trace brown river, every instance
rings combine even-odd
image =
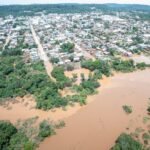
[[[88,98],[93,101],[81,109],[76,113],[69,118],[65,119],[66,123],[66,127],[58,131],[56,135],[52,137],[48,138],[40,145],[39,149],[42,150],[109,150],[112,146],[117,138],[121,133],[125,131],[127,132],[126,128],[129,128],[129,131],[133,131],[139,127],[145,127],[142,121],[144,116],[146,115],[146,111],[149,97],[150,97],[150,70],[146,70],[144,71],[137,72],[126,74],[121,74],[111,77],[110,81],[102,83],[104,84],[100,89],[98,94]],[[133,109],[133,113],[129,115],[125,114],[122,108],[123,105],[130,105]]]
[[[130,132],[134,131],[138,127],[146,128],[147,124],[143,124],[143,117],[147,115],[146,108],[147,110],[148,100],[150,97],[150,70],[146,70],[125,74],[118,74],[102,81],[102,87],[99,88],[99,93],[96,95],[88,97],[88,102],[89,102],[86,106],[80,107],[78,104],[73,107],[68,107],[66,111],[58,109],[53,112],[51,111],[45,112],[34,108],[35,104],[31,96],[27,97],[24,97],[24,102],[20,102],[13,104],[9,104],[6,108],[0,107],[0,119],[5,119],[9,120],[14,123],[18,119],[26,119],[30,117],[39,116],[40,120],[48,118],[55,120],[64,119],[66,123],[65,127],[56,131],[58,133],[51,137],[44,140],[39,146],[39,150],[109,150],[113,145],[117,137],[123,132]],[[128,115],[123,111],[122,106],[124,105],[128,105],[132,106],[133,112]],[[19,97],[17,101],[20,101]]]

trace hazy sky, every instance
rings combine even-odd
[[[44,3],[42,4],[47,3],[121,3],[136,4],[134,3],[139,4],[145,4],[150,5],[150,0],[0,0],[0,5],[11,4],[33,4]]]

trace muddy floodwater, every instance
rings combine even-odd
[[[102,86],[98,90],[98,94],[93,96],[89,96],[87,100],[87,105],[81,107],[78,103],[74,107],[68,106],[66,111],[60,109],[56,109],[52,111],[47,111],[37,110],[35,107],[36,104],[34,98],[30,94],[22,98],[16,98],[16,100],[5,104],[4,106],[0,106],[0,120],[10,120],[13,124],[19,119],[24,120],[33,117],[38,116],[40,122],[44,119],[50,119],[56,121],[62,119],[64,119],[66,123],[66,127],[56,130],[57,134],[44,140],[40,145],[38,149],[41,150],[109,150],[113,145],[117,137],[123,132],[129,133],[140,127],[146,129],[148,125],[143,123],[143,117],[147,115],[146,108],[147,110],[148,103],[150,96],[150,70],[146,70],[125,74],[117,74],[112,77],[108,78],[104,78],[101,82]],[[133,112],[128,115],[123,111],[122,106],[127,105],[132,106]],[[85,72],[90,73],[85,70],[81,70]]]
[[[99,90],[99,94],[89,97],[89,101],[93,101],[79,110],[71,116],[65,119],[66,123],[66,127],[63,128],[57,131],[57,134],[43,141],[40,146],[38,150],[109,150],[113,145],[117,137],[123,132],[127,132],[129,133],[140,127],[145,128],[146,125],[143,122],[143,117],[147,115],[146,111],[148,103],[150,96],[150,70],[146,70],[127,74],[121,74],[111,77],[110,81],[102,84],[106,84]],[[128,105],[132,106],[133,111],[129,116],[124,112],[122,108],[123,105]]]

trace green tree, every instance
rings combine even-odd
[[[74,43],[66,42],[68,43],[63,43],[61,46],[61,51],[71,53],[75,52],[74,51],[75,44]]]
[[[134,61],[132,60],[125,60],[115,59],[112,63],[112,68],[117,71],[126,72],[131,72],[135,70],[135,68]]]
[[[31,143],[24,133],[20,132],[18,132],[12,136],[9,144],[9,148],[7,149],[12,150],[19,150],[24,149],[25,150],[26,149],[27,150],[27,149],[27,145],[30,143]],[[30,145],[30,149],[28,149],[29,150],[33,150],[34,149],[34,145],[33,142],[31,147]]]
[[[45,120],[40,123],[39,134],[38,136],[43,139],[46,137],[47,137],[54,134],[55,132],[54,131],[54,127],[47,121]]]
[[[53,57],[52,59],[51,57],[51,61],[54,65],[54,63],[58,63],[59,62],[59,58]]]
[[[93,61],[91,60],[87,60],[82,62],[81,61],[81,66],[84,68],[88,69],[92,71],[97,70],[103,74],[107,76],[110,76],[111,74],[111,68],[108,62],[107,61],[97,60]]]
[[[0,148],[1,150],[5,150],[9,145],[10,140],[15,133],[17,133],[17,129],[9,122],[4,121],[0,121]]]
[[[116,141],[116,142],[115,146],[110,150],[143,150],[143,148],[142,144],[132,138],[130,135],[124,133],[120,135]]]

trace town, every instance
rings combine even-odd
[[[58,66],[64,66],[67,70],[71,70],[75,69],[80,68],[80,62],[84,59],[96,59],[107,60],[111,59],[111,55],[114,53],[127,57],[131,57],[133,54],[138,53],[150,48],[150,25],[148,20],[140,20],[138,16],[134,16],[129,12],[116,12],[111,15],[107,15],[102,12],[98,12],[67,14],[49,14],[45,15],[44,13],[40,12],[36,16],[30,17],[28,16],[24,17],[20,16],[20,17],[7,16],[3,18],[0,18],[0,47],[4,52],[6,48],[7,49],[15,49],[21,47],[24,54],[24,58],[26,62],[33,61],[42,60],[46,62],[50,62],[52,67],[53,65]]]
[[[150,72],[150,6],[146,5],[128,4],[32,4],[30,5],[8,5],[0,6],[0,150],[50,150],[70,150],[74,149],[83,150],[150,150]]]

